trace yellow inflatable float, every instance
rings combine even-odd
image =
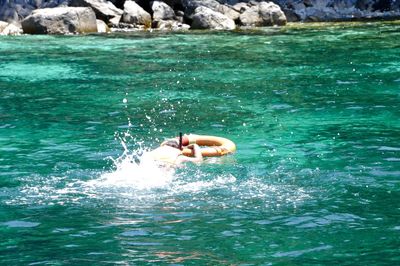
[[[236,152],[236,147],[235,143],[228,139],[221,137],[212,136],[204,135],[197,135],[191,134],[189,135],[185,135],[181,137],[182,149],[183,155],[188,156],[192,156],[192,150],[184,147],[192,144],[196,144],[201,146],[201,152],[204,157],[215,157],[222,156]]]

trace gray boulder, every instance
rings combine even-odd
[[[305,9],[305,16],[304,21],[307,22],[314,22],[337,21],[343,21],[348,20],[359,19],[363,17],[367,17],[367,12],[362,12],[361,10],[354,8],[347,8],[341,9],[339,13],[334,9],[330,7],[320,8],[319,8],[310,7]]]
[[[156,20],[170,20],[174,19],[175,15],[175,13],[173,9],[170,6],[163,2],[159,1],[153,1],[152,3],[151,1],[151,6],[153,13],[153,19]]]
[[[359,9],[363,11],[372,11],[374,6],[377,1],[371,0],[357,0],[355,6]]]
[[[175,20],[161,20],[159,21],[154,21],[153,25],[156,29],[164,31],[183,31],[188,30],[190,29],[190,25],[185,24]]]
[[[29,15],[36,7],[29,4],[28,3],[24,4],[23,2],[17,1],[3,1],[3,2],[0,0],[0,19],[1,21],[12,22],[19,22],[20,18],[23,18]]]
[[[215,11],[219,8],[221,4],[217,1],[215,0],[182,0],[182,4],[186,15],[189,16],[190,16],[194,13],[197,8],[203,6]]]
[[[328,19],[333,17],[331,16],[335,14],[326,8],[322,9],[323,8],[308,7],[310,8],[306,8],[306,12],[305,21],[308,22],[320,22],[330,20]]]
[[[264,22],[264,25],[268,26],[269,25],[277,25],[281,26],[282,25],[286,25],[287,21],[286,17],[284,13],[279,6],[275,4],[272,2],[261,2],[259,5],[260,14]]]
[[[11,23],[7,23],[7,22],[0,21],[0,35],[19,35],[23,33],[22,28],[19,27]]]
[[[32,13],[33,10],[38,9],[68,6],[68,0],[0,0],[0,20],[11,22],[18,22]]]
[[[333,2],[328,2],[328,6],[330,6],[336,10],[341,11],[339,10],[347,9],[351,9],[355,7],[355,0],[330,0]]]
[[[241,3],[238,3],[232,6],[233,9],[239,13],[242,13],[251,7],[250,6],[249,4],[244,2],[239,2]]]
[[[135,2],[129,0],[125,2],[124,7],[123,16],[122,14],[121,22],[138,25],[145,25],[146,27],[150,27],[152,22],[151,19],[151,15],[147,12]]]
[[[215,0],[182,0],[182,4],[185,10],[185,14],[187,17],[191,17],[191,16],[195,11],[198,7],[206,7],[216,12],[222,13],[223,14],[229,18],[233,20],[239,19],[240,13],[235,10],[231,7],[226,5],[224,5]]]
[[[89,7],[93,9],[95,13],[97,18],[111,24],[116,25],[118,24],[120,20],[123,13],[123,11],[122,10],[117,8],[114,4],[109,1],[103,0],[71,0],[70,6],[83,7]]]
[[[342,18],[345,20],[350,20],[359,19],[363,17],[364,15],[362,11],[356,8],[352,7],[353,8],[345,8],[340,10],[340,13],[336,13],[338,18]]]
[[[96,16],[92,9],[83,7],[62,7],[58,8],[54,8],[38,9],[32,12],[32,14],[27,17],[21,22],[24,33],[35,34],[57,34],[80,33],[84,33],[97,32]]]
[[[235,22],[231,19],[224,15],[218,12],[214,11],[209,8],[203,6],[199,6],[195,11],[192,17],[193,22],[192,23],[191,28],[196,29],[203,29],[226,30],[232,30],[236,28]]]
[[[241,25],[246,26],[263,26],[263,21],[260,15],[259,8],[258,6],[253,6],[251,7],[246,9],[240,16],[240,21]]]
[[[216,10],[214,10],[223,14],[229,18],[233,20],[238,20],[240,16],[240,12],[236,11],[236,10],[229,6],[224,5],[220,5],[218,9]]]
[[[286,25],[287,20],[285,15],[279,6],[271,2],[261,2],[256,5],[251,6],[243,12],[240,16],[240,21],[243,26],[265,26],[282,25]]]

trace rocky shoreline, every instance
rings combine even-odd
[[[72,34],[100,32],[147,30],[179,31],[193,29],[232,30],[243,27],[282,26],[289,22],[313,22],[346,21],[378,19],[392,20],[400,18],[400,0],[275,0],[271,2],[260,0],[168,0],[151,1],[145,0],[6,0],[0,0],[0,35],[37,34]]]

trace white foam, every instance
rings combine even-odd
[[[178,168],[160,166],[148,156],[149,149],[141,147],[135,148],[129,151],[126,141],[130,136],[127,132],[120,141],[125,151],[116,159],[112,159],[114,166],[106,172],[68,172],[60,176],[30,176],[26,186],[20,189],[13,197],[6,201],[7,204],[25,204],[46,205],[83,204],[87,202],[100,202],[127,209],[148,208],[161,203],[168,202],[175,207],[184,206],[191,206],[191,208],[203,208],[206,203],[209,207],[226,208],[232,207],[240,208],[253,205],[258,200],[257,208],[271,208],[290,205],[296,206],[310,198],[310,191],[303,188],[288,184],[277,184],[269,181],[271,176],[259,176],[250,169],[240,176],[236,176],[235,163],[227,158],[210,158],[202,165],[194,165],[188,164]],[[88,176],[90,181],[83,181],[82,177],[87,180]],[[228,164],[234,168],[227,168]],[[171,200],[177,198],[181,200]]]
[[[147,156],[148,151],[140,149],[130,154],[126,151],[122,156],[114,161],[114,170],[111,172],[105,173],[98,179],[87,182],[87,185],[107,187],[129,187],[133,189],[148,189],[165,187],[173,181],[175,172],[174,168],[170,167],[162,167]]]

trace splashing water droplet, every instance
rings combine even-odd
[[[98,179],[89,181],[87,185],[98,187],[128,187],[134,189],[148,189],[164,187],[171,183],[174,177],[175,170],[170,167],[162,167],[149,156],[149,151],[142,148],[140,148],[132,152],[129,152],[125,143],[122,140],[121,143],[125,150],[122,156],[114,160],[113,160],[115,169],[111,172],[105,173]]]

